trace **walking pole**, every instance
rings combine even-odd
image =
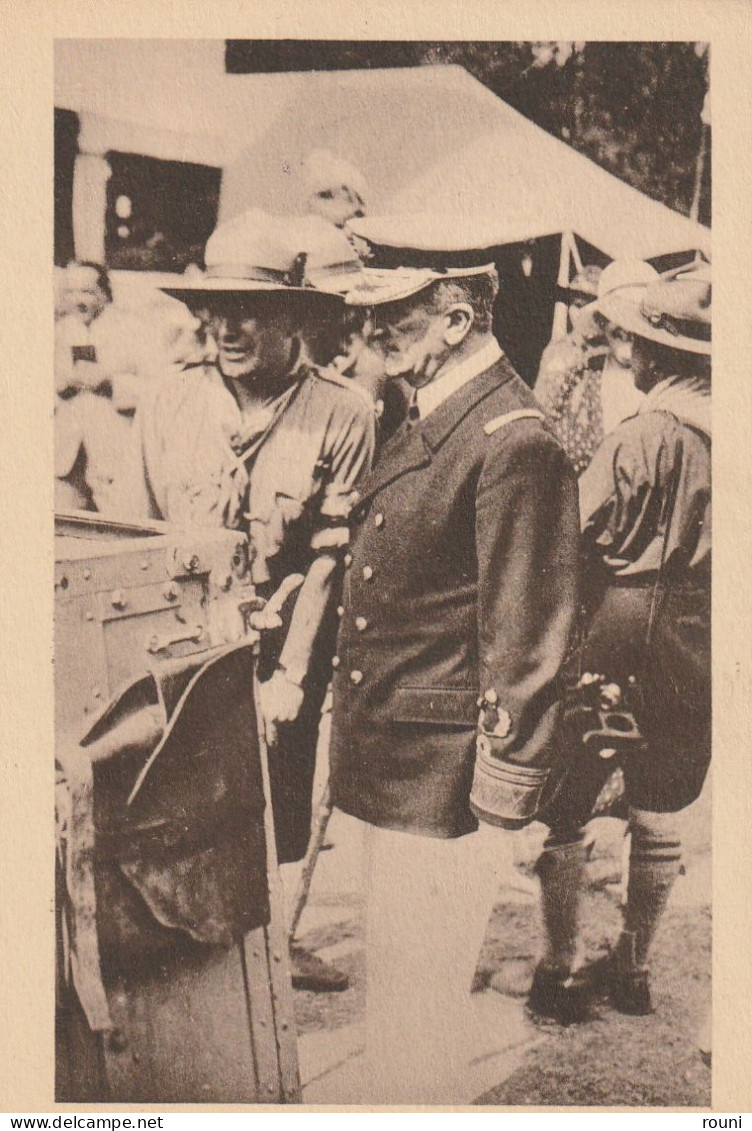
[[[295,1033],[294,1014],[282,885],[278,866],[275,837],[274,815],[272,811],[269,769],[269,754],[264,723],[260,708],[258,670],[259,636],[254,647],[253,674],[253,693],[257,719],[257,734],[265,800],[264,823],[267,852],[267,877],[270,911],[269,922],[265,929],[267,949],[270,959],[264,971],[262,967],[264,948],[253,945],[245,946],[246,975],[261,980],[267,975],[271,998],[274,1035],[278,1051],[277,1062],[282,1102],[300,1103],[302,1099],[297,1040]],[[255,1020],[254,1024],[263,1026],[267,1023],[259,1006],[260,1020]]]
[[[307,901],[315,868],[325,837],[327,828],[333,809],[329,785],[327,784],[317,809],[308,849],[304,858],[300,881],[295,896],[295,901],[290,924],[290,939],[294,940],[297,928]]]
[[[316,864],[322,846],[333,807],[330,798],[328,783],[317,808],[308,849],[304,858],[301,876],[296,895],[289,933],[290,940],[294,939],[295,933],[307,901]],[[286,600],[303,583],[303,575],[293,574],[285,579],[278,590],[261,610],[254,611],[250,617],[250,626],[261,632],[278,627],[281,623],[279,613]],[[259,712],[259,740],[262,751],[266,756],[268,749],[268,738]],[[255,672],[254,679],[258,707],[258,678]]]

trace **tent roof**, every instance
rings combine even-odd
[[[277,210],[300,210],[304,205],[300,180],[293,175],[311,148],[324,146],[356,163],[370,185],[369,213],[415,212],[425,208],[471,216],[485,228],[495,230],[499,244],[571,230],[613,258],[624,255],[649,257],[698,247],[709,254],[710,231],[632,188],[552,136],[504,103],[461,67],[439,66],[400,70],[247,77],[271,98],[277,110],[268,128],[226,172],[223,205],[225,216],[256,203]]]
[[[103,147],[222,165],[221,219],[255,206],[286,214],[305,210],[305,188],[300,166],[313,148],[327,148],[357,164],[369,183],[369,213],[433,210],[472,216],[505,243],[571,230],[610,256],[633,255],[648,257],[697,247],[709,254],[710,231],[633,189],[514,111],[459,66],[433,66],[387,70],[238,75],[224,74],[222,41],[69,40],[56,42],[56,104],[82,113],[84,132]]]
[[[642,194],[531,122],[463,72],[457,79],[476,84],[478,100],[486,103],[487,129],[470,141],[442,173],[440,191],[442,207],[477,215],[486,210],[490,222],[493,212],[501,230],[509,231],[509,242],[569,229],[613,258],[623,256],[650,257],[681,250],[698,248],[710,254],[710,230]],[[431,191],[435,176],[428,172],[400,190],[389,204],[395,210],[415,210]]]

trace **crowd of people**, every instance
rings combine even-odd
[[[710,266],[702,261],[661,276],[646,262],[626,260],[582,271],[571,283],[571,333],[545,350],[534,392],[514,372],[491,332],[499,281],[484,247],[455,243],[444,218],[410,216],[375,222],[365,214],[365,187],[350,166],[313,162],[310,215],[281,218],[253,210],[219,225],[206,245],[204,270],[166,279],[159,375],[107,354],[112,342],[135,337],[120,326],[104,269],[79,262],[67,268],[56,355],[56,477],[58,506],[95,509],[118,518],[241,528],[250,539],[254,583],[263,597],[293,573],[303,579],[259,657],[260,703],[267,735],[278,854],[284,869],[307,853],[320,718],[331,687],[330,787],[333,804],[363,823],[366,840],[368,1098],[385,1102],[456,1102],[463,1099],[463,1050],[470,1038],[470,988],[510,832],[540,820],[550,829],[539,864],[544,942],[528,1000],[531,1011],[563,1022],[586,1021],[599,994],[628,1014],[650,1012],[650,950],[682,858],[675,816],[700,794],[710,760],[709,582],[710,578]],[[622,765],[631,842],[623,930],[608,959],[589,963],[580,942],[579,905],[584,886],[583,832],[607,776]],[[294,947],[293,984],[318,991],[345,988],[345,974]]]

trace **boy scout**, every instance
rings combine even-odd
[[[260,700],[271,750],[270,770],[279,861],[285,865],[304,857],[310,834],[312,789],[318,728],[327,685],[336,629],[332,600],[336,573],[347,531],[342,518],[350,492],[371,462],[375,432],[374,409],[362,392],[332,372],[312,365],[307,340],[322,348],[323,331],[341,321],[342,300],[333,290],[313,287],[303,273],[311,232],[254,209],[220,226],[206,244],[206,274],[164,288],[199,315],[216,345],[216,360],[163,378],[139,406],[135,421],[134,466],[123,477],[121,514],[162,518],[183,526],[225,526],[249,531],[253,581],[262,595],[273,592],[292,573],[305,575],[301,590],[280,634],[267,634],[260,661]],[[293,984],[306,989],[345,989],[348,979],[312,956],[293,950]]]
[[[606,995],[619,1012],[639,1015],[651,1013],[650,962],[651,948],[681,866],[681,823],[676,815],[699,797],[709,767],[711,730],[710,615],[711,532],[711,278],[708,264],[698,264],[613,290],[598,300],[596,312],[630,337],[630,365],[636,387],[644,396],[638,411],[608,435],[579,481],[583,557],[586,567],[589,616],[578,670],[601,686],[611,712],[629,711],[640,732],[625,745],[612,733],[580,747],[571,772],[544,818],[551,829],[539,866],[546,945],[531,988],[530,1005],[534,1012],[566,1022],[586,1018],[591,997]],[[631,842],[623,927],[611,954],[584,966],[579,912],[584,880],[585,853],[582,835],[604,781],[618,761],[623,767]],[[583,734],[573,731],[578,746]]]

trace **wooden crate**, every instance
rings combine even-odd
[[[125,830],[130,819],[127,797],[153,751],[144,746],[119,750],[112,725],[156,672],[154,687],[182,721],[184,735],[164,742],[134,802],[134,809],[160,773],[168,781],[164,814],[174,816],[183,753],[193,792],[189,807],[201,819],[195,788],[201,782],[199,757],[212,756],[205,726],[198,750],[189,737],[200,730],[189,714],[201,680],[186,683],[185,671],[207,671],[205,661],[248,652],[247,613],[251,601],[245,540],[235,532],[221,530],[179,535],[162,523],[137,528],[75,513],[61,518],[56,531],[56,615],[55,638],[56,732],[59,762],[64,765],[72,749],[92,757],[93,867],[100,971],[109,1023],[91,1028],[71,977],[71,882],[63,828],[58,856],[58,921],[56,1051],[56,1099],[61,1102],[271,1103],[301,1101],[289,974],[287,936],[277,869],[267,767],[257,734],[250,734],[241,771],[236,758],[232,772],[251,797],[261,792],[260,805],[252,808],[259,827],[243,841],[264,869],[264,895],[248,913],[252,928],[213,946],[149,918],[152,909],[127,885],[116,862],[101,861],[102,843],[122,815]],[[107,878],[115,876],[127,895],[130,928],[144,921],[143,946],[120,947],[109,916],[113,904]],[[254,687],[250,678],[240,709],[245,730],[256,730]],[[217,696],[217,749],[230,715]],[[148,814],[161,816],[158,788]],[[217,793],[216,765],[205,781]],[[202,721],[211,711],[212,699],[201,703]],[[101,760],[109,726],[111,750]],[[63,809],[67,801],[67,780],[62,773]],[[183,672],[183,683],[175,684],[175,672]]]

